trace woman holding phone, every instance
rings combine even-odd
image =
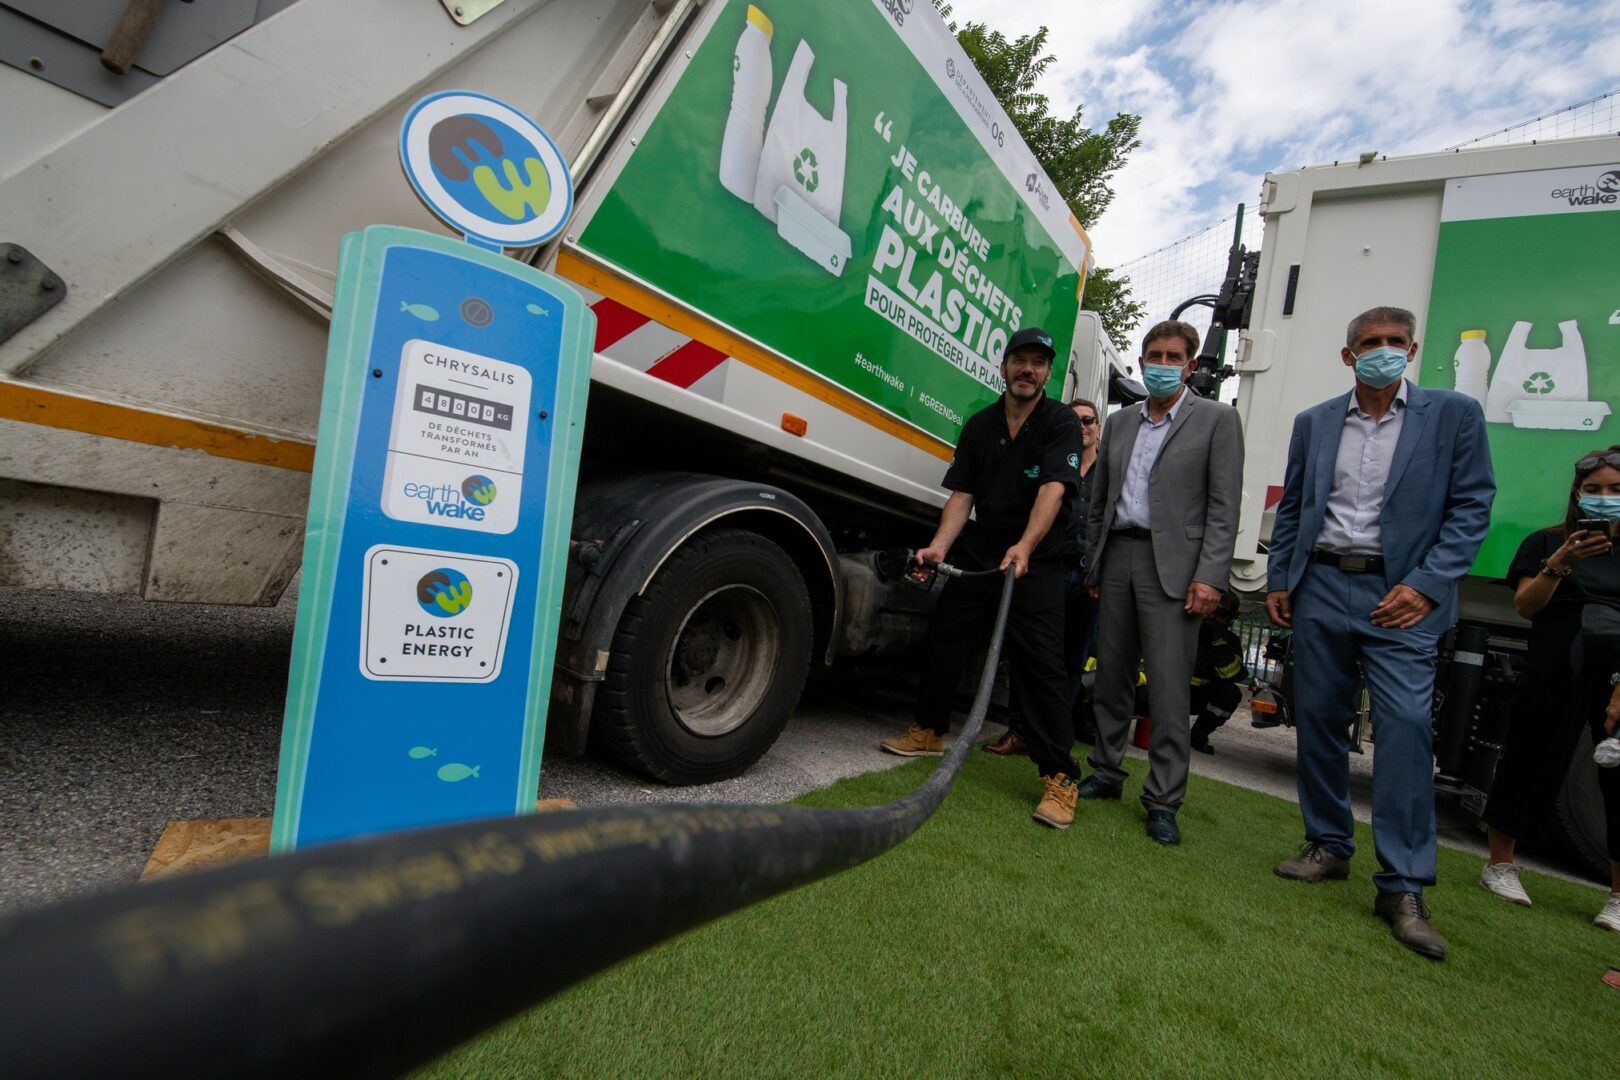
[[[1508,732],[1485,809],[1491,856],[1481,875],[1481,885],[1501,898],[1529,907],[1531,900],[1519,881],[1514,855],[1517,840],[1540,831],[1552,807],[1583,726],[1591,728],[1596,742],[1616,727],[1606,712],[1620,664],[1620,557],[1610,536],[1620,517],[1620,448],[1619,444],[1587,455],[1576,462],[1564,522],[1530,534],[1522,543],[1506,574],[1517,612],[1531,621],[1527,668],[1514,701]],[[1594,924],[1620,934],[1620,769],[1601,769],[1600,784],[1605,809],[1612,892]]]

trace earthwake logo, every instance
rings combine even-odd
[[[459,487],[448,484],[423,484],[412,481],[405,481],[402,491],[407,498],[420,500],[429,516],[449,519],[482,522],[488,516],[485,508],[495,502],[497,491],[494,481],[485,476],[476,474],[467,477]]]
[[[897,27],[902,27],[907,16],[912,13],[914,0],[879,0],[880,5],[885,9]]]
[[[1611,206],[1620,204],[1620,170],[1610,170],[1605,172],[1592,183],[1554,189],[1549,194],[1550,198],[1567,202],[1570,207],[1595,206]]]
[[[460,490],[464,498],[480,507],[489,505],[494,502],[496,494],[496,485],[489,477],[476,474],[463,479]]]

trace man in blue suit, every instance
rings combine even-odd
[[[1278,876],[1305,881],[1345,879],[1354,849],[1347,741],[1356,705],[1356,660],[1360,660],[1371,702],[1376,743],[1373,788],[1373,831],[1379,870],[1375,908],[1400,943],[1426,956],[1444,960],[1446,941],[1433,929],[1421,890],[1436,881],[1431,705],[1438,638],[1455,623],[1457,582],[1470,570],[1487,530],[1495,485],[1480,405],[1466,394],[1421,388],[1401,377],[1418,348],[1413,314],[1400,308],[1376,307],[1350,322],[1341,361],[1355,371],[1355,388],[1297,416],[1269,550],[1267,610],[1275,625],[1293,628],[1298,755],[1298,786],[1306,841],[1299,854],[1274,868]]]

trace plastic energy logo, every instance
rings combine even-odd
[[[486,246],[525,247],[541,243],[557,233],[573,208],[572,180],[555,144],[532,120],[492,97],[464,91],[447,91],[422,99],[409,111],[400,133],[400,154],[403,167],[417,193],[438,217]]]
[[[550,200],[550,183],[537,147],[508,126],[492,118],[462,114],[445,118],[432,126],[429,133],[429,155],[435,177],[458,202],[473,210],[493,211],[513,222],[529,221],[543,212]]]
[[[473,597],[473,586],[466,576],[453,568],[440,567],[424,575],[417,583],[417,600],[422,609],[429,614],[439,618],[454,617],[470,607]]]

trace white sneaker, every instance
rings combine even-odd
[[[1480,885],[1502,899],[1525,906],[1531,906],[1532,902],[1519,880],[1517,866],[1513,863],[1487,863],[1481,872]]]
[[[1620,932],[1620,892],[1615,892],[1610,894],[1602,910],[1593,921],[1594,925],[1616,932]]]

